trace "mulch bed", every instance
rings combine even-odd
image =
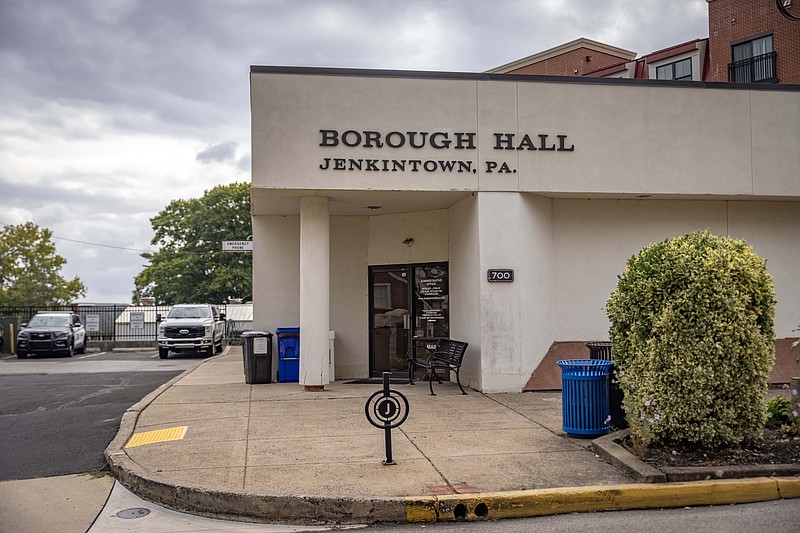
[[[745,444],[736,448],[727,448],[716,450],[703,450],[663,448],[655,446],[648,449],[647,456],[643,458],[644,462],[657,469],[664,467],[740,466],[745,465],[796,464],[800,464],[800,440],[791,440],[783,439],[777,430],[765,430],[763,440]],[[628,436],[622,444],[631,453],[636,454]]]

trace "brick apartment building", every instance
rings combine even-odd
[[[628,78],[747,83],[769,83],[800,84],[800,19],[800,0],[706,0],[708,4],[709,36],[678,44],[637,58],[636,53],[584,38],[578,39],[490,70],[489,73]]]

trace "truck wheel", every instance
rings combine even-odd
[[[224,348],[224,340],[220,339],[219,343],[215,345],[214,349],[214,353],[218,354],[222,352]]]
[[[162,359],[167,359],[169,354],[169,349],[165,348],[159,348],[159,357]]]
[[[17,355],[18,358],[21,359],[25,359],[29,356],[27,355],[29,354],[25,353],[18,352]]]

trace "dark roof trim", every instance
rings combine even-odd
[[[250,74],[278,74],[357,77],[427,79],[471,80],[577,84],[652,86],[719,89],[741,89],[759,91],[800,91],[800,84],[726,83],[715,82],[658,80],[637,78],[612,78],[577,76],[548,76],[517,74],[500,74],[457,72],[397,70],[365,69],[321,67],[265,66],[250,65]]]
[[[698,49],[700,43],[709,41],[708,37],[696,39],[651,52],[642,56],[638,59],[648,58],[649,62],[658,61],[664,57],[668,57],[691,51]],[[658,59],[650,59],[656,57]]]
[[[617,64],[605,67],[583,74],[583,76],[595,77],[604,76],[611,74],[628,70],[628,64],[637,60],[635,59],[630,61]]]
[[[692,41],[692,42],[672,47],[668,49],[652,53],[642,57],[648,64],[651,64],[665,59],[669,59],[689,52],[693,52],[700,49],[698,46],[700,41]]]

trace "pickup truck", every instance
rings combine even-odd
[[[158,323],[157,338],[160,358],[166,359],[170,352],[193,351],[210,355],[222,352],[225,340],[225,313],[220,313],[216,305],[206,304],[181,304],[171,308],[166,317],[162,320],[159,314],[156,318]]]

